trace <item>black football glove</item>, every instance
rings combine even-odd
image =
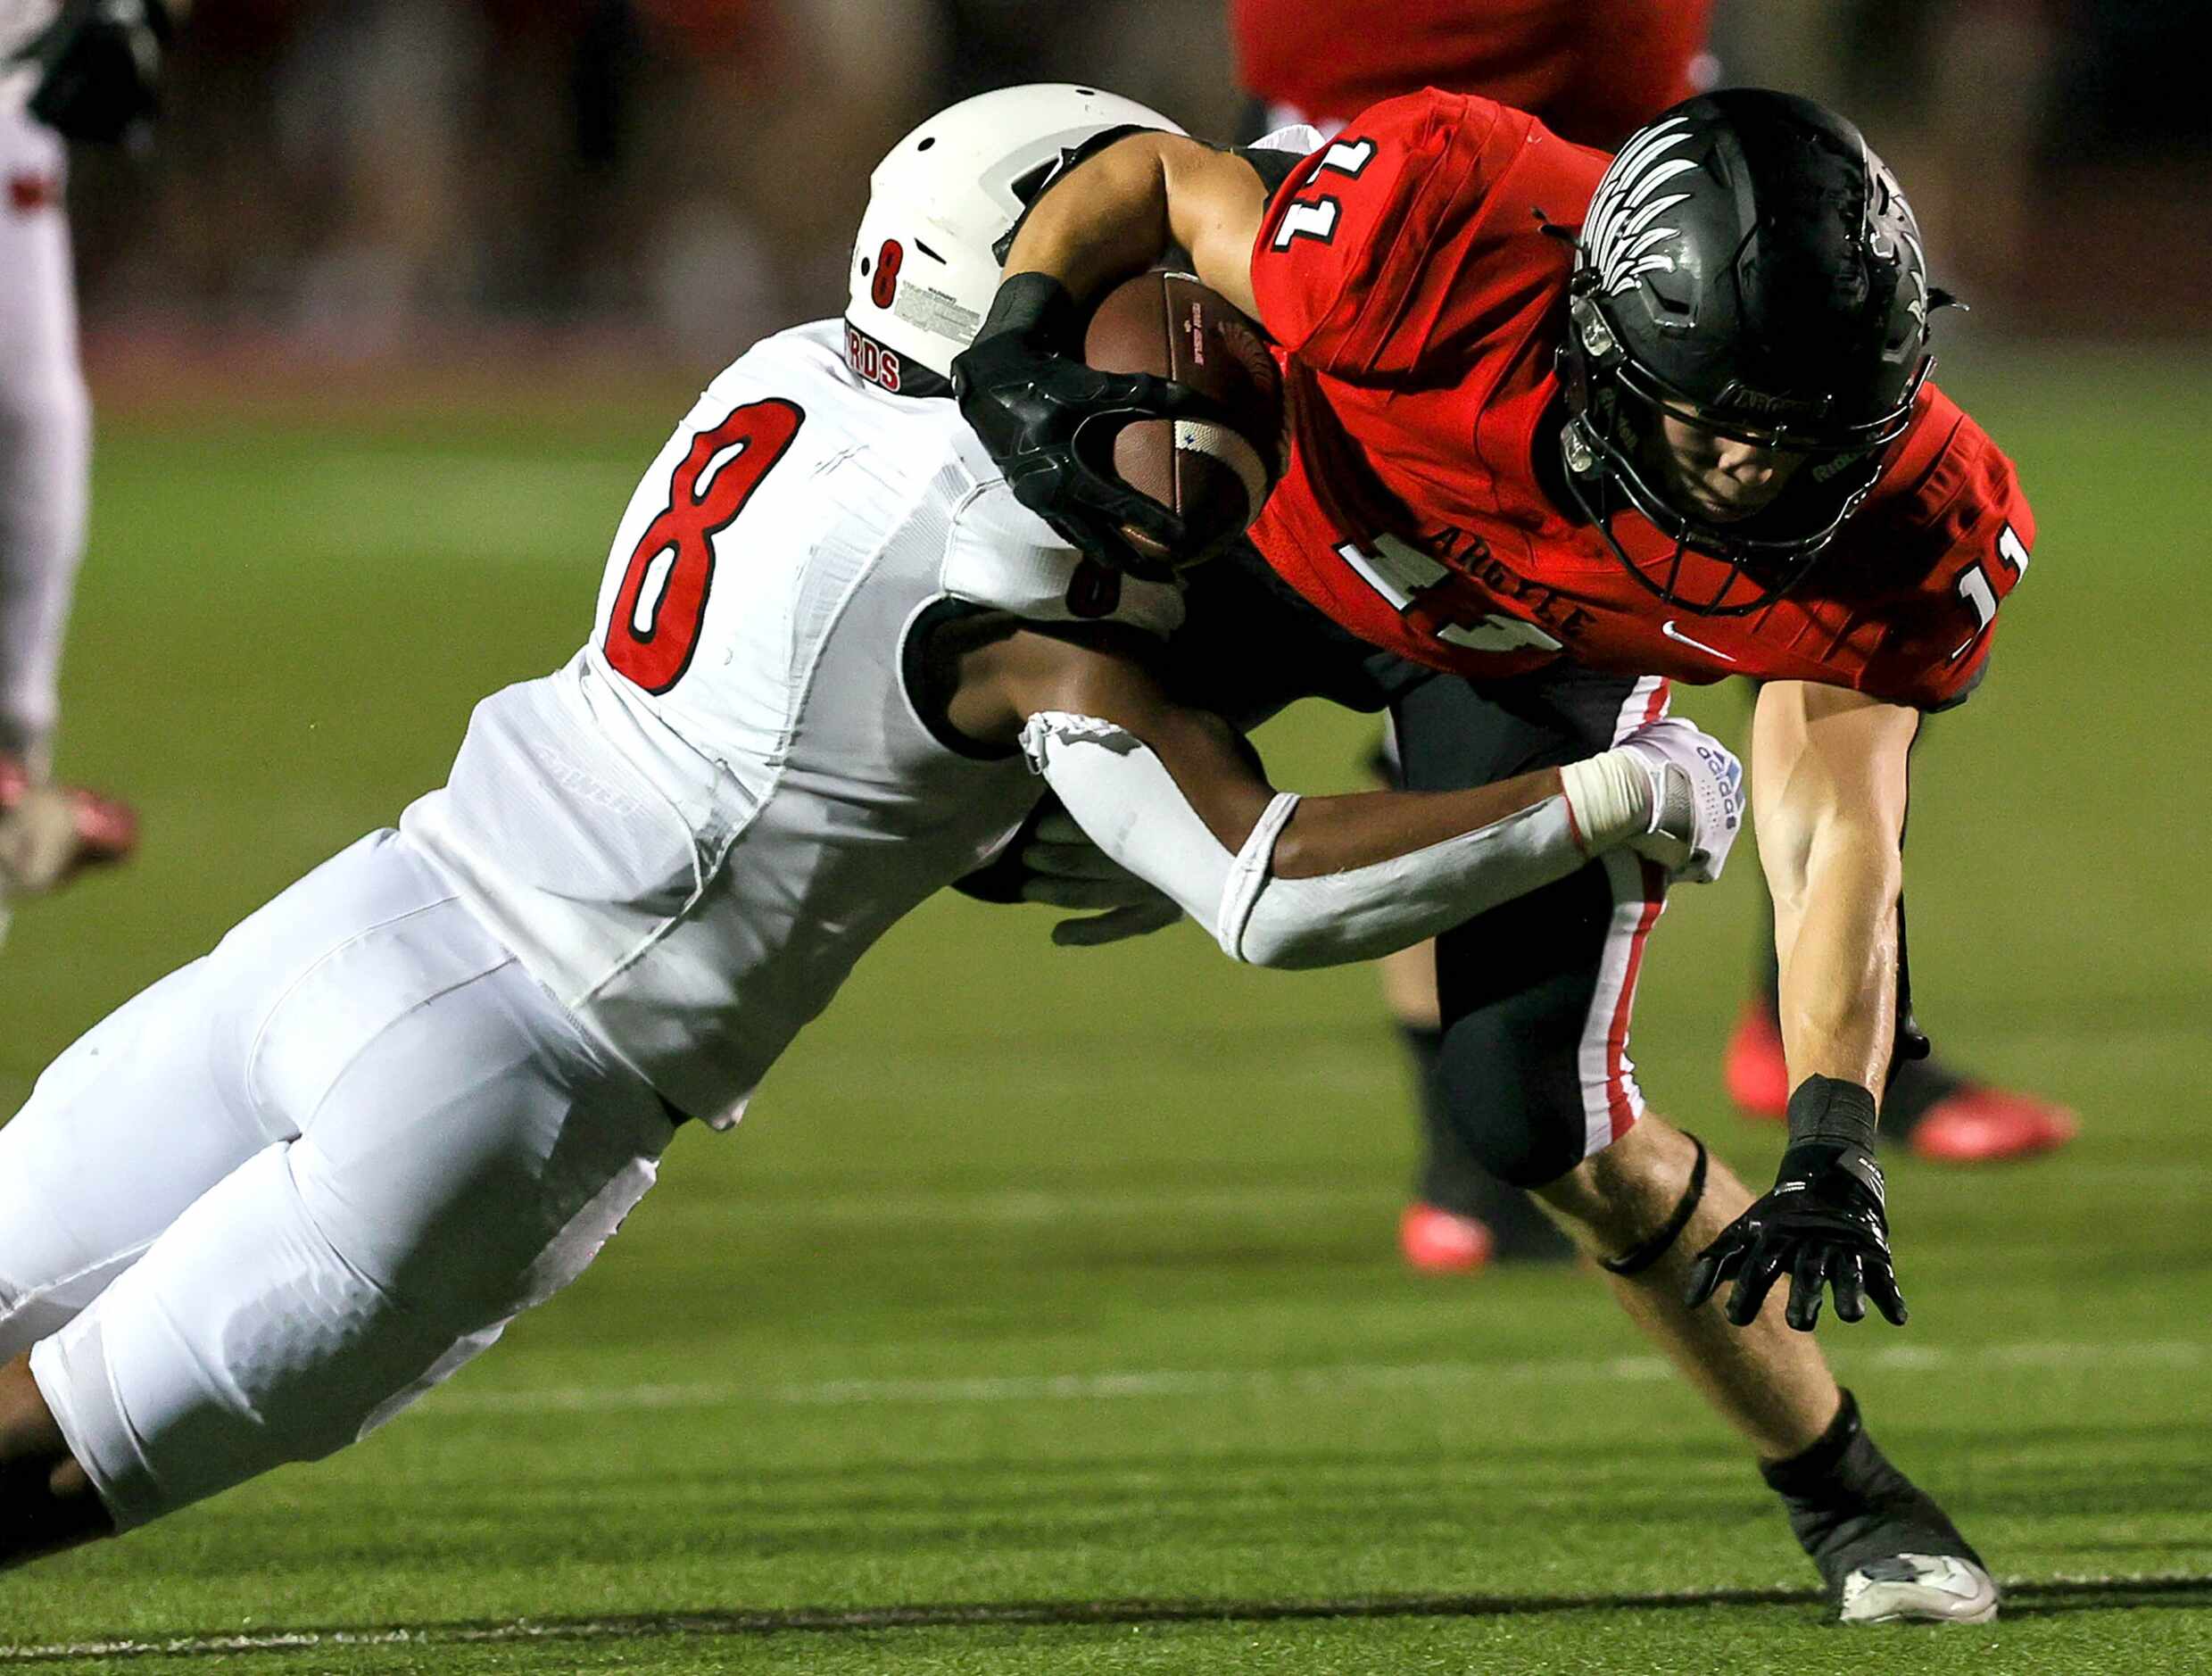
[[[1903,1325],[1908,1313],[1895,1278],[1886,1232],[1884,1178],[1872,1155],[1876,1113],[1871,1092],[1847,1081],[1816,1075],[1801,1083],[1789,1100],[1790,1144],[1783,1157],[1774,1188],[1744,1212],[1697,1257],[1689,1275],[1686,1301],[1693,1308],[1702,1306],[1725,1280],[1735,1279],[1726,1315],[1738,1327],[1754,1321],[1776,1282],[1786,1273],[1792,1281],[1785,1320],[1792,1328],[1810,1332],[1818,1320],[1827,1287],[1834,1286],[1837,1315],[1849,1323],[1863,1319],[1869,1295],[1892,1323]]]
[[[1104,373],[1088,367],[1081,357],[1080,311],[1064,287],[1046,274],[1017,274],[1002,285],[973,345],[952,361],[952,380],[959,408],[1006,477],[1015,496],[1077,547],[1117,568],[1156,575],[1162,568],[1129,544],[1126,530],[1148,537],[1175,560],[1196,556],[1190,533],[1169,508],[1129,486],[1113,469],[1114,438],[1125,425],[1139,420],[1218,415],[1214,404],[1187,386],[1152,375]]]
[[[124,137],[137,124],[151,119],[158,108],[158,84],[165,51],[172,37],[172,23],[164,0],[66,0],[58,15],[16,54],[17,62],[37,63],[40,73],[28,106],[30,115],[70,140],[111,144]]]

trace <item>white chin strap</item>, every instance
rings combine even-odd
[[[1020,743],[1031,767],[1046,778],[1072,817],[1105,853],[1173,899],[1237,960],[1282,967],[1314,967],[1369,959],[1420,942],[1489,909],[1574,872],[1588,859],[1561,795],[1549,798],[1489,826],[1364,867],[1313,878],[1283,879],[1271,870],[1275,848],[1299,801],[1294,793],[1277,794],[1236,853],[1214,836],[1153,751],[1127,730],[1101,718],[1045,711],[1030,718]]]

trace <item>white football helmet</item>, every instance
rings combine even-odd
[[[936,394],[946,390],[951,361],[973,339],[999,284],[1001,262],[995,247],[1067,152],[1105,130],[1124,127],[1184,133],[1177,124],[1154,110],[1109,92],[1067,84],[1033,84],[996,90],[958,103],[924,120],[894,146],[871,175],[871,195],[851,255],[846,342],[849,359],[858,375],[894,393]]]

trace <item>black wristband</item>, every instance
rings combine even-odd
[[[1803,1080],[1791,1094],[1786,1109],[1790,1145],[1814,1143],[1855,1146],[1871,1152],[1876,1141],[1877,1110],[1874,1095],[1867,1088],[1845,1080],[1816,1074]]]
[[[999,286],[976,336],[978,344],[999,335],[1013,334],[1028,339],[1054,353],[1073,353],[1080,344],[1083,319],[1081,311],[1064,285],[1051,275],[1031,270],[1008,277]]]

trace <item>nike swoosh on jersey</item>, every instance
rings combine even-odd
[[[1661,625],[1661,632],[1666,636],[1702,651],[1725,662],[1733,663],[1738,661],[1733,656],[1684,634],[1678,629],[1674,619],[1665,619]]]

